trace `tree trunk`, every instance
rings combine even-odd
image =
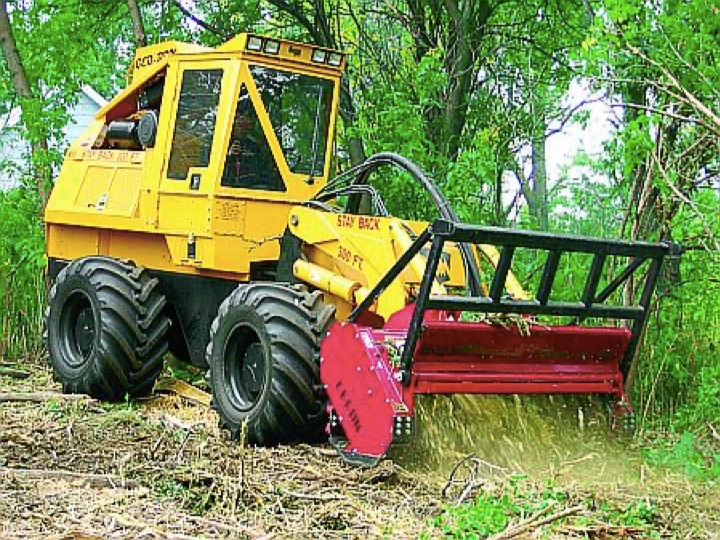
[[[352,127],[355,121],[356,111],[351,89],[346,75],[341,82],[340,105],[339,103],[340,114],[343,120],[346,129]],[[365,161],[367,157],[362,139],[355,137],[348,137],[347,141],[351,164],[353,167]]]
[[[445,114],[443,145],[446,156],[451,162],[456,161],[461,148],[461,139],[467,120],[467,115],[471,93],[478,67],[475,57],[484,36],[487,23],[492,14],[492,8],[487,0],[461,3],[457,0],[445,0],[445,7],[450,19],[450,43],[445,61],[449,76]]]
[[[10,301],[10,293],[8,285],[7,273],[4,268],[0,267],[0,293],[2,293],[2,299],[1,303],[2,307],[2,314],[0,314],[0,360],[4,359],[7,354],[7,348],[9,323],[7,314],[10,313],[9,307]]]
[[[133,27],[136,46],[139,48],[147,45],[145,31],[141,13],[138,5],[137,0],[127,0]]]
[[[531,208],[531,214],[536,217],[539,230],[547,231],[549,227],[549,220],[547,186],[546,138],[546,126],[543,118],[538,118],[537,125],[532,140],[532,158],[533,180],[533,190],[535,195],[533,198],[534,208]]]
[[[19,97],[21,109],[24,113],[24,106],[26,102],[34,97],[21,60],[13,33],[7,9],[7,0],[0,0],[0,47],[11,78],[14,90]],[[48,149],[47,140],[43,137],[34,138],[31,133],[31,154],[33,170],[37,191],[44,207],[47,198],[46,183],[49,178],[48,166],[43,162]]]

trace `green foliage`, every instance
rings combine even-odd
[[[506,528],[510,518],[518,511],[517,505],[513,503],[507,495],[496,497],[484,494],[479,494],[473,503],[448,508],[439,516],[433,520],[433,524],[442,534],[456,538],[467,539],[490,536]]]
[[[522,475],[510,479],[500,492],[497,488],[492,492],[481,491],[472,501],[458,505],[446,505],[438,516],[432,518],[428,531],[420,538],[430,538],[439,534],[445,537],[465,539],[484,538],[497,534],[520,522],[534,516],[542,516],[578,504],[595,509],[591,517],[581,515],[554,522],[541,531],[551,535],[552,528],[569,520],[579,527],[600,523],[620,527],[636,528],[643,531],[647,538],[657,538],[660,534],[655,530],[654,523],[658,518],[656,505],[649,501],[639,501],[629,504],[618,505],[590,495],[583,498],[570,498],[566,492],[554,488],[550,482],[543,486],[530,481]]]
[[[716,483],[720,482],[720,452],[701,442],[698,437],[689,431],[685,431],[679,437],[671,435],[670,442],[660,445],[655,445],[646,450],[646,454],[650,463],[676,470],[694,479],[710,481]]]
[[[194,480],[194,476],[192,468],[188,467],[183,467],[176,471],[174,475],[169,474],[154,482],[153,487],[153,494],[156,500],[170,499],[175,501],[190,512],[201,515],[211,510],[215,502],[216,495],[213,489],[208,489],[208,486],[200,479]]]
[[[43,229],[39,216],[39,201],[32,191],[20,188],[6,193],[0,192],[0,307],[0,356],[15,357],[27,352],[34,353],[39,351],[41,346],[41,332],[43,316],[44,292],[43,270],[45,266]]]
[[[549,484],[543,488],[527,482],[525,477],[521,475],[512,478],[504,491],[498,494],[480,492],[472,502],[454,506],[446,506],[442,512],[432,520],[431,527],[444,535],[459,538],[469,538],[487,537],[505,529],[511,521],[526,519],[531,515],[565,501],[567,497],[565,493],[555,489]]]
[[[168,359],[166,364],[171,376],[176,379],[181,380],[195,386],[205,387],[205,378],[206,370],[201,369],[173,357]]]

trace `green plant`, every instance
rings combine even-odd
[[[663,446],[648,448],[645,452],[651,464],[676,470],[696,480],[703,480],[716,482],[720,481],[720,453],[710,448],[704,448],[700,443],[697,436],[690,431],[685,431],[672,442]]]
[[[646,527],[653,524],[653,520],[657,518],[657,509],[655,505],[647,501],[636,501],[623,509],[615,512],[614,517],[614,521],[621,525],[629,527]]]
[[[485,537],[503,530],[507,525],[511,516],[517,512],[517,507],[506,494],[498,497],[481,493],[473,502],[454,507],[448,507],[438,516],[432,522],[433,527],[443,534],[462,539],[469,538]]]
[[[504,530],[511,522],[525,519],[532,515],[565,501],[567,497],[565,493],[553,487],[552,482],[548,482],[545,486],[539,486],[532,483],[523,475],[511,476],[503,492],[495,493],[481,492],[470,502],[459,505],[448,505],[431,521],[431,531],[455,538],[466,539],[490,536]]]
[[[203,388],[206,386],[205,379],[206,370],[201,369],[190,364],[182,361],[172,356],[168,356],[166,360],[166,365],[172,377],[176,379],[181,380],[189,384]]]
[[[26,354],[36,354],[40,351],[45,289],[42,271],[45,265],[43,228],[38,214],[39,202],[34,193],[23,188],[18,188],[6,193],[0,192],[0,357],[16,358]]]

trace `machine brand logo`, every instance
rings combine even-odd
[[[150,54],[136,59],[134,63],[134,68],[137,69],[150,66],[161,61],[165,56],[176,53],[176,48],[172,48],[167,50],[159,51],[156,53]]]
[[[339,395],[342,407],[347,413],[349,419],[353,427],[358,434],[361,431],[362,427],[359,416],[356,410],[353,406],[347,391],[344,387],[343,383],[340,379],[336,384],[335,388],[339,391]]]

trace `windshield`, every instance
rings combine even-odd
[[[324,170],[330,116],[334,86],[333,81],[259,66],[251,66],[251,71],[290,169],[294,173],[307,174],[311,176],[321,175]]]

